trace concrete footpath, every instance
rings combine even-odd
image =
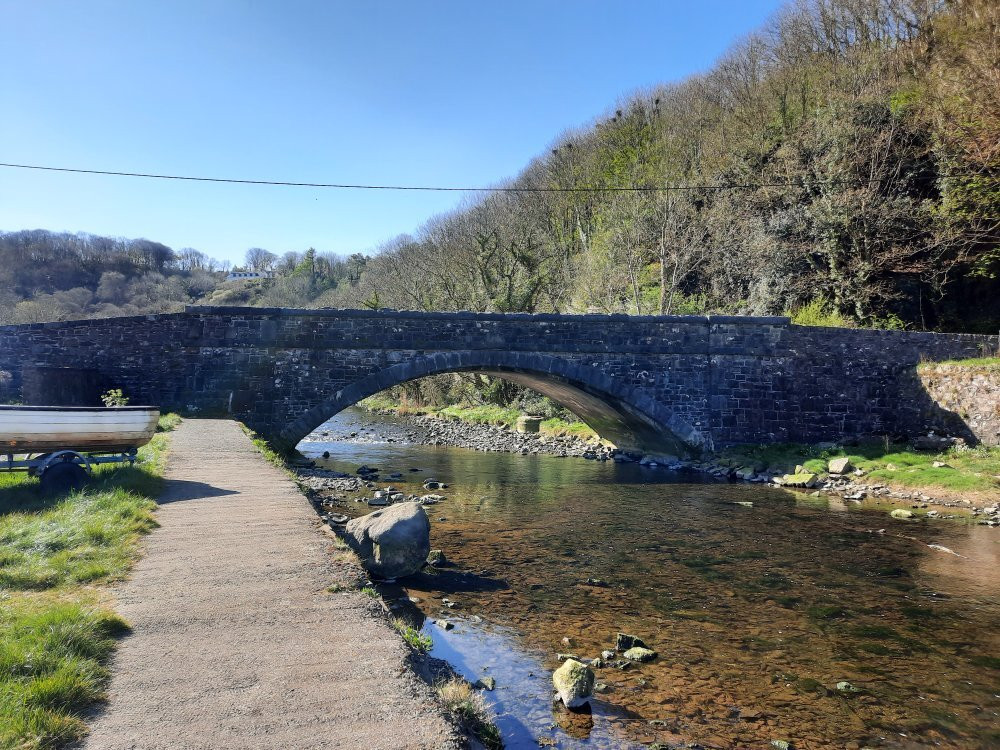
[[[407,647],[385,621],[371,612],[371,601],[359,592],[332,594],[326,589],[345,574],[331,561],[332,542],[317,526],[315,513],[286,474],[265,461],[236,423],[222,420],[185,420],[172,435],[165,490],[156,516],[160,526],[146,539],[145,552],[129,580],[117,589],[117,609],[133,626],[133,633],[120,643],[113,662],[108,705],[93,720],[85,749],[134,748],[453,748],[462,745],[424,684],[406,667]]]

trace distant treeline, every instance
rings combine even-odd
[[[0,233],[0,324],[180,311],[186,304],[205,303],[225,305],[322,306],[340,286],[357,282],[367,260],[360,254],[346,259],[311,249],[279,256],[257,247],[247,251],[247,265],[236,268],[272,272],[272,278],[240,282],[226,282],[229,267],[192,248],[175,251],[165,245],[144,239],[127,239],[34,230]]]
[[[359,285],[348,293],[350,303],[395,308],[653,313],[723,312],[769,315],[808,307],[811,320],[866,325],[995,332],[1000,322],[1000,180],[1000,3],[990,0],[802,0],[786,7],[704,74],[633,96],[588,128],[566,133],[505,187],[591,191],[482,194],[451,214],[436,217],[414,234],[391,240],[371,259]],[[614,192],[615,186],[669,186],[685,189],[659,192]]]

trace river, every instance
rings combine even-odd
[[[879,511],[850,508],[834,499],[755,485],[704,482],[660,469],[555,456],[490,453],[409,442],[413,424],[351,408],[326,423],[299,447],[322,467],[354,472],[363,463],[404,478],[379,482],[417,493],[426,477],[448,483],[445,502],[426,508],[432,524],[432,547],[443,550],[450,564],[381,590],[391,607],[433,639],[432,655],[446,660],[470,681],[493,676],[497,689],[486,694],[508,747],[627,748],[647,745],[766,749],[772,741],[786,741],[794,748],[1000,748],[1000,530],[950,521],[899,521]],[[659,654],[652,663],[596,669],[603,690],[592,699],[590,712],[572,713],[552,702],[551,675],[561,651],[591,660],[614,646],[617,631],[637,635]],[[357,516],[372,509],[347,499],[342,511]],[[456,625],[447,631],[434,622],[443,618]]]

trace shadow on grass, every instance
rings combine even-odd
[[[113,465],[105,464],[98,467],[86,482],[83,491],[92,494],[120,489],[154,498],[162,491],[164,480],[141,463],[134,465]],[[69,494],[46,495],[42,492],[39,480],[22,472],[0,474],[0,517],[9,513],[42,512],[56,506],[67,499]]]

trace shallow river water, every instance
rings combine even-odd
[[[353,471],[363,463],[404,478],[379,482],[417,493],[426,477],[449,483],[445,502],[427,508],[432,525],[432,547],[443,550],[451,565],[382,589],[391,606],[433,638],[432,655],[445,659],[471,682],[491,675],[497,688],[487,694],[508,747],[638,748],[650,743],[711,748],[764,748],[781,739],[795,748],[1000,748],[1000,530],[948,521],[898,521],[879,511],[848,508],[834,499],[752,485],[697,482],[692,476],[625,464],[414,445],[405,441],[413,426],[349,409],[325,425],[299,448],[324,467]],[[598,682],[606,686],[585,713],[571,713],[552,702],[551,675],[561,651],[591,660],[614,646],[618,631],[639,635],[659,656],[653,663],[596,669]],[[348,499],[343,511],[358,516],[372,509]],[[444,617],[456,626],[447,632],[434,622]]]

